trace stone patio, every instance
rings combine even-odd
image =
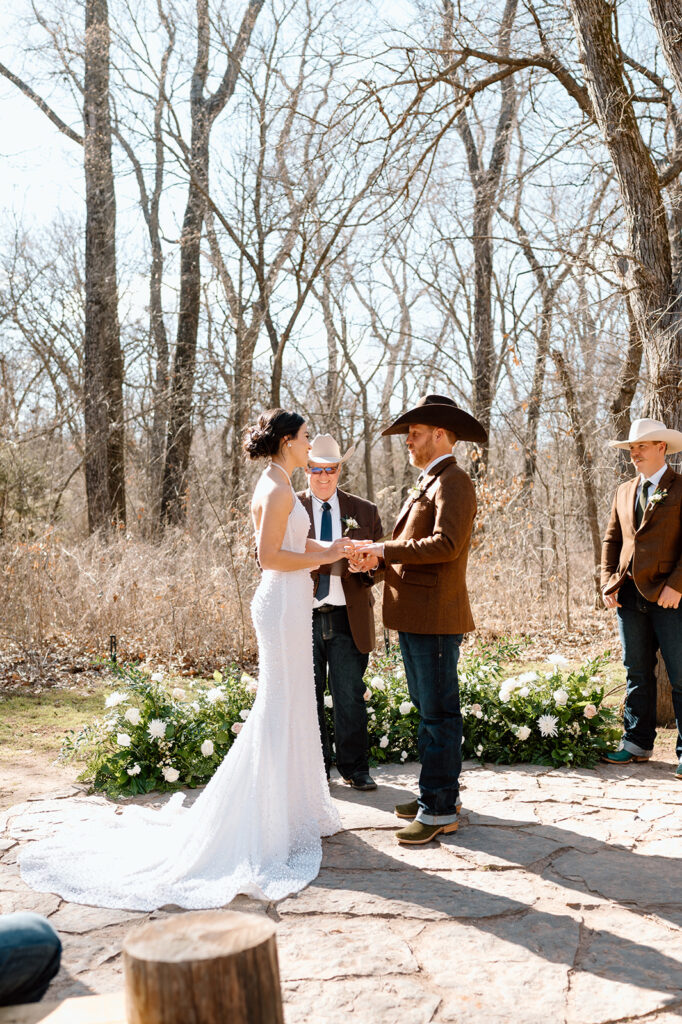
[[[325,841],[323,867],[317,880],[297,896],[269,906],[241,898],[231,906],[268,914],[278,922],[278,946],[287,1024],[426,1024],[430,1022],[610,1024],[621,1021],[669,1024],[682,1018],[682,785],[674,777],[672,763],[654,761],[618,769],[603,765],[594,770],[555,770],[533,766],[495,768],[465,764],[462,820],[458,832],[421,848],[402,848],[395,842],[393,805],[414,792],[418,765],[390,766],[374,771],[381,787],[374,793],[356,793],[337,780],[331,786],[347,830]],[[73,789],[16,806],[0,817],[0,912],[26,908],[47,915],[65,943],[63,965],[48,994],[48,999],[114,991],[122,987],[121,944],[126,931],[138,920],[167,915],[168,910],[149,915],[77,906],[26,888],[16,866],[18,848],[59,818],[65,801],[91,799]]]

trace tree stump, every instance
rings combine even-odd
[[[182,914],[160,921],[150,922],[133,929],[126,937],[123,948],[128,1024],[226,1024],[283,1024],[283,1016],[274,923],[264,916],[226,911],[204,911]]]
[[[657,658],[656,676],[657,680],[657,709],[656,722],[657,726],[665,728],[670,728],[675,726],[675,712],[672,699],[672,689],[666,667],[659,650]]]

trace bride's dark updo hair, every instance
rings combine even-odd
[[[264,457],[271,457],[279,453],[282,440],[286,437],[295,436],[305,421],[303,417],[297,413],[275,408],[264,412],[260,415],[256,424],[247,427],[244,432],[243,448],[247,456],[253,460]]]

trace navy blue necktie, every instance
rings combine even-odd
[[[331,506],[327,501],[322,504],[322,513],[319,541],[332,541],[332,527]],[[315,596],[319,601],[328,596],[330,587],[330,579],[329,574],[320,574],[317,591]]]

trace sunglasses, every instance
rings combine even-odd
[[[308,466],[308,472],[315,475],[322,474],[332,475],[338,472],[340,467],[338,466],[316,467]]]

